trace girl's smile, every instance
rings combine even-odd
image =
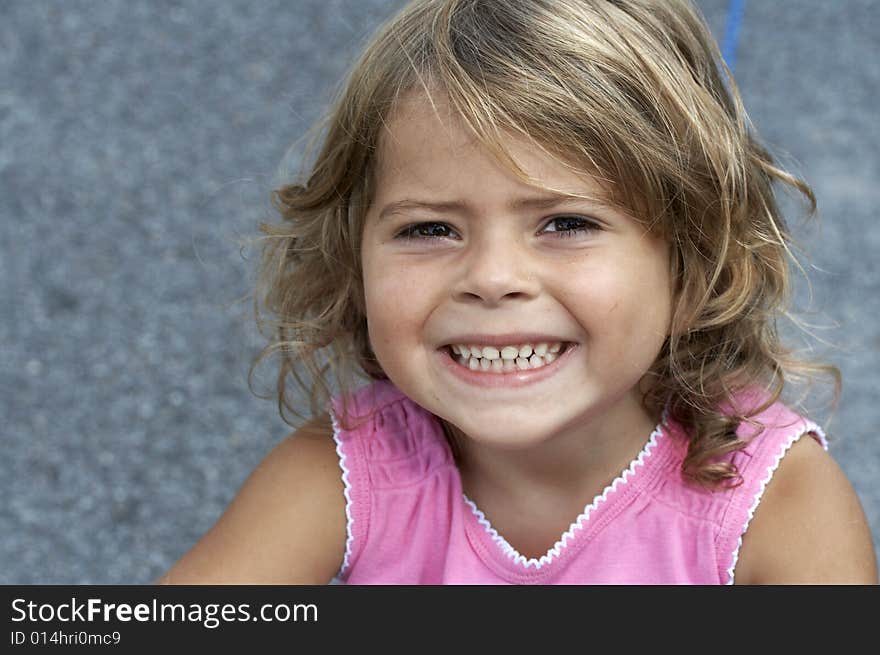
[[[455,347],[442,348],[438,352],[442,363],[453,374],[465,383],[481,387],[498,388],[523,387],[543,381],[553,376],[570,361],[578,346],[568,342],[555,342],[551,344],[541,341],[534,350],[528,343],[521,347],[515,358],[509,351],[517,348],[513,346],[506,346],[500,351],[496,348],[491,348],[491,353],[474,356],[473,348],[468,349],[468,356],[455,352]]]
[[[638,384],[655,360],[667,335],[672,310],[668,244],[648,233],[643,223],[606,203],[606,191],[596,180],[577,174],[530,143],[513,138],[506,144],[513,158],[535,183],[525,184],[484,150],[441,102],[437,113],[422,96],[410,96],[402,101],[381,139],[374,198],[366,217],[361,251],[370,344],[385,373],[402,392],[474,440],[485,445],[521,448],[543,444],[600,441],[614,433],[618,445],[630,456],[631,447],[641,447],[657,421],[641,407]]]

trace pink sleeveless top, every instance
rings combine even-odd
[[[353,393],[353,414],[364,417],[374,410],[373,417],[351,431],[342,429],[336,417],[342,413],[338,398],[333,400],[334,433],[345,487],[347,538],[344,560],[334,582],[352,584],[732,584],[742,538],[766,486],[787,450],[800,436],[811,432],[827,450],[825,435],[819,427],[778,402],[754,418],[764,426],[763,432],[743,449],[727,456],[738,468],[744,482],[736,488],[711,492],[684,482],[679,471],[687,448],[681,428],[668,419],[656,427],[640,454],[604,492],[589,502],[552,549],[538,559],[521,556],[491,525],[477,506],[463,494],[460,477],[438,419],[386,381],[376,381]],[[754,428],[742,423],[737,432],[742,439],[754,435]]]

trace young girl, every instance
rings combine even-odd
[[[869,530],[854,490],[828,453],[823,429],[779,400],[792,374],[830,373],[840,389],[837,368],[797,361],[781,345],[774,325],[788,303],[790,236],[770,189],[773,182],[792,186],[815,204],[810,188],[775,165],[752,132],[733,81],[722,76],[719,51],[696,10],[684,0],[415,0],[382,29],[360,60],[331,115],[322,147],[305,179],[275,192],[283,223],[266,227],[261,301],[275,317],[275,341],[263,352],[283,355],[277,383],[279,410],[292,409],[287,378],[292,377],[309,396],[313,418],[271,452],[211,531],[161,579],[173,583],[502,584],[705,584],[874,583],[878,576]]]

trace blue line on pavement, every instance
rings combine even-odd
[[[737,45],[745,7],[745,0],[730,0],[726,26],[723,42],[722,51],[722,55],[732,73],[735,65]]]

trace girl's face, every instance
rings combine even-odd
[[[367,214],[361,248],[368,328],[372,349],[392,382],[419,405],[446,420],[477,442],[504,447],[529,447],[598,419],[628,420],[641,410],[638,383],[656,358],[669,331],[672,301],[668,244],[652,236],[632,217],[594,201],[575,200],[552,205],[535,201],[553,194],[524,184],[490,157],[440,104],[442,124],[427,101],[418,95],[403,102],[389,123],[381,145],[375,199]],[[599,197],[603,191],[596,181],[577,176],[525,141],[509,140],[509,151],[526,173],[549,187]],[[451,345],[493,346],[499,353],[479,351],[487,361],[474,372],[451,357]],[[546,342],[548,353],[556,341],[564,344],[554,362],[519,349],[520,361],[504,362],[514,348]]]

